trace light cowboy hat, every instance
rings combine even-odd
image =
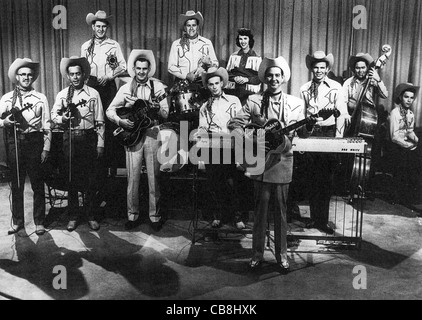
[[[406,91],[410,91],[415,93],[415,99],[417,95],[420,88],[419,86],[415,86],[411,83],[401,83],[395,88],[394,92],[394,96],[393,100],[396,104],[400,104],[401,103],[400,98],[401,94]]]
[[[84,57],[73,56],[69,58],[62,58],[62,59],[60,63],[60,71],[63,77],[67,79],[68,71],[68,67],[71,65],[76,65],[81,67],[83,74],[83,81],[84,81],[90,76],[91,68],[88,60]]]
[[[179,25],[184,26],[187,20],[196,19],[198,20],[198,26],[201,27],[202,27],[204,20],[202,15],[199,11],[195,13],[194,11],[190,10],[184,14],[180,14],[179,17]]]
[[[354,56],[351,56],[349,59],[349,68],[352,70],[354,70],[357,62],[362,61],[366,62],[369,67],[372,63],[373,65],[374,60],[369,53],[359,53]]]
[[[132,79],[136,74],[134,70],[135,64],[135,63],[139,58],[143,58],[149,61],[150,63],[150,71],[148,75],[148,79],[149,78],[153,77],[156,71],[156,62],[154,56],[153,51],[149,50],[138,49],[134,49],[130,54],[128,60],[127,66],[127,70],[129,74]]]
[[[9,68],[8,72],[8,76],[10,80],[13,84],[17,82],[16,75],[20,68],[26,67],[31,69],[33,73],[33,81],[35,81],[39,77],[39,73],[40,65],[38,62],[34,62],[30,59],[29,58],[25,58],[21,59],[22,58],[17,58],[12,64]]]
[[[311,70],[315,62],[327,62],[328,64],[328,69],[332,69],[332,68],[334,64],[334,58],[332,54],[331,53],[327,55],[326,55],[324,51],[317,51],[312,54],[314,55],[307,55],[306,58],[306,65],[309,70]]]
[[[107,16],[106,12],[101,10],[100,10],[96,12],[95,15],[93,13],[89,13],[86,18],[86,21],[88,25],[92,25],[95,21],[101,21],[105,22],[109,24],[110,23],[109,19],[113,16]]]
[[[291,71],[286,60],[281,56],[280,56],[276,58],[264,58],[261,63],[258,72],[258,76],[260,80],[262,83],[266,83],[266,79],[265,76],[267,69],[271,68],[272,67],[276,67],[280,68],[283,72],[284,76],[284,83],[288,82],[290,79],[291,75]]]
[[[227,86],[229,77],[228,73],[226,69],[222,67],[216,68],[218,67],[210,67],[207,71],[202,73],[202,80],[204,87],[207,87],[207,80],[213,77],[218,76],[222,79],[223,83],[223,88]]]

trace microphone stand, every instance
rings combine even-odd
[[[72,116],[70,112],[69,127],[69,175],[68,179],[69,185],[69,189],[71,188],[72,178]]]
[[[17,182],[18,189],[20,189],[21,184],[20,183],[20,179],[19,160],[19,146],[17,134],[17,130],[16,121],[14,121],[13,127],[15,143],[15,150],[16,164]]]

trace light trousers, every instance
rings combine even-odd
[[[253,250],[253,260],[263,260],[265,245],[269,207],[272,192],[274,191],[276,199],[276,203],[274,215],[274,234],[275,256],[277,261],[280,262],[282,257],[287,260],[287,228],[288,228],[286,215],[289,184],[279,184],[254,181],[255,203],[253,235],[253,242],[252,246]]]
[[[138,144],[132,147],[126,147],[126,164],[128,180],[127,197],[128,219],[130,221],[135,221],[138,219],[140,211],[140,194],[139,189],[141,176],[142,164],[144,157],[146,166],[149,191],[149,217],[152,222],[159,222],[161,218],[159,205],[160,195],[159,183],[158,178],[160,166],[157,157],[157,153],[159,145],[157,138],[159,128],[152,128],[147,130],[147,132]]]

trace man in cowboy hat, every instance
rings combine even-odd
[[[310,128],[309,136],[319,137],[342,138],[344,133],[345,119],[348,116],[341,85],[337,82],[328,78],[327,75],[333,67],[334,62],[334,58],[332,54],[327,55],[322,51],[316,51],[311,55],[307,55],[306,60],[306,66],[312,73],[312,80],[303,85],[300,89],[302,99],[304,100],[306,113],[308,115],[316,114],[323,109],[333,110],[333,115],[326,119],[320,119],[314,126]],[[333,178],[334,170],[337,160],[335,156],[331,154],[319,153],[306,153],[307,172],[309,173],[308,180],[310,210],[311,220],[307,227],[315,227],[326,233],[331,234],[334,232],[333,228],[328,224],[330,199],[333,191]]]
[[[260,266],[263,260],[270,196],[274,190],[276,196],[277,208],[274,218],[275,230],[275,254],[278,265],[283,273],[289,272],[289,262],[287,256],[287,234],[286,203],[293,170],[293,153],[291,149],[291,139],[294,133],[292,132],[285,136],[281,145],[271,156],[273,160],[271,166],[267,166],[262,174],[250,176],[254,180],[255,196],[255,202],[253,236],[253,256],[249,263],[250,269],[255,269]],[[258,75],[261,82],[267,84],[267,90],[261,94],[251,95],[242,109],[229,124],[229,128],[235,130],[232,132],[243,135],[243,126],[249,123],[264,125],[269,119],[278,119],[284,127],[304,119],[304,110],[303,101],[282,91],[282,85],[289,81],[291,72],[286,60],[281,56],[274,59],[264,58],[258,70]]]
[[[354,76],[346,80],[343,86],[344,93],[349,115],[352,115],[355,109],[362,90],[366,85],[369,80],[370,82],[363,101],[375,105],[375,94],[379,95],[382,99],[386,99],[388,97],[388,93],[387,89],[373,65],[374,59],[367,53],[360,53],[350,57],[348,65],[350,69],[354,74]]]
[[[257,93],[261,90],[261,83],[258,76],[258,70],[262,60],[253,49],[255,41],[251,30],[246,28],[239,28],[236,40],[236,44],[240,49],[239,51],[232,54],[229,59],[227,66],[227,70],[229,74],[229,83],[224,92],[235,95],[241,100],[242,106],[246,101],[247,97],[252,94]]]
[[[420,87],[409,83],[400,83],[394,91],[394,102],[398,105],[390,112],[389,123],[389,127],[391,142],[391,158],[393,159],[394,169],[393,175],[394,179],[394,203],[409,204],[412,199],[417,196],[416,192],[420,184],[419,180],[421,167],[419,158],[418,137],[414,132],[415,118],[414,114],[411,108],[417,96]]]
[[[349,136],[355,136],[359,125],[360,118],[355,112],[358,102],[361,98],[362,103],[373,106],[373,113],[378,119],[378,114],[384,111],[382,106],[375,105],[377,96],[383,99],[388,98],[388,92],[386,87],[379,75],[374,66],[374,59],[367,53],[359,53],[350,57],[348,65],[354,76],[346,80],[343,86],[343,92],[347,105],[349,116],[353,116],[351,120],[346,118],[346,126],[350,126],[346,130],[345,134]],[[376,167],[381,156],[381,140],[384,135],[379,132],[381,127],[379,124],[373,131],[373,139],[367,138],[366,141],[372,145],[370,157],[372,158],[369,177],[374,178]],[[366,188],[366,192],[369,198],[373,198],[371,179],[369,179]],[[363,90],[367,85],[367,89],[362,98]],[[377,121],[381,124],[381,120]]]
[[[68,79],[71,85],[58,93],[51,114],[52,122],[64,128],[63,143],[63,150],[68,170],[69,183],[68,204],[70,219],[66,229],[71,232],[76,229],[80,220],[78,191],[85,192],[87,206],[85,210],[88,220],[89,227],[93,230],[97,230],[101,227],[95,219],[94,205],[97,186],[96,184],[98,161],[104,155],[104,114],[101,99],[98,92],[85,84],[85,80],[89,77],[90,67],[88,60],[84,57],[62,58],[60,65],[60,70],[63,77]]]
[[[81,57],[86,57],[90,65],[90,75],[88,81],[88,85],[99,92],[104,110],[105,111],[117,93],[117,88],[115,78],[123,74],[126,70],[126,63],[120,46],[118,42],[108,37],[107,32],[110,26],[110,20],[111,16],[107,16],[106,12],[99,10],[95,14],[89,13],[86,18],[86,22],[92,29],[93,33],[93,37],[82,45],[81,50]],[[106,167],[111,169],[111,174],[114,175],[118,166],[124,164],[124,152],[122,147],[117,143],[113,137],[114,126],[106,118],[105,149],[105,163]]]
[[[214,133],[218,135],[231,133],[227,127],[227,125],[240,110],[241,106],[240,100],[235,96],[225,94],[223,88],[228,84],[228,74],[226,69],[222,68],[212,67],[202,74],[202,78],[203,86],[209,90],[211,97],[201,107],[199,113],[199,130],[208,134]],[[224,207],[229,207],[233,208],[233,212],[236,211],[235,222],[236,227],[240,229],[245,229],[239,209],[239,201],[237,191],[237,186],[236,167],[233,160],[230,164],[223,164],[223,150],[219,150],[220,161],[216,164],[211,162],[206,165],[207,182],[209,187],[214,208],[212,227],[216,228],[221,226],[221,221]]]
[[[168,72],[180,80],[186,79],[191,83],[196,82],[200,84],[201,80],[201,75],[209,66],[218,66],[218,61],[211,41],[199,35],[198,29],[202,28],[204,20],[202,15],[199,11],[195,13],[194,11],[190,10],[179,16],[179,24],[183,29],[183,34],[181,38],[173,42],[171,48],[168,61]]]
[[[149,190],[149,219],[152,227],[155,231],[159,231],[163,224],[160,208],[160,191],[158,180],[160,165],[157,158],[159,143],[157,139],[159,131],[158,124],[160,120],[167,119],[169,110],[167,100],[162,98],[165,93],[165,86],[159,81],[152,79],[156,70],[156,64],[153,52],[150,50],[133,50],[130,55],[128,61],[128,69],[129,75],[133,78],[132,81],[121,87],[107,110],[106,114],[109,120],[126,130],[132,130],[136,124],[128,119],[124,119],[118,116],[117,110],[121,108],[132,108],[137,100],[143,100],[156,109],[156,116],[152,119],[155,125],[147,130],[144,135],[136,145],[129,147],[125,147],[128,178],[127,198],[128,220],[124,227],[128,230],[135,228],[140,224],[139,188],[142,163],[144,157],[146,162]]]
[[[24,193],[25,177],[28,173],[33,191],[33,215],[37,236],[45,233],[44,223],[45,217],[45,196],[42,164],[46,162],[49,155],[51,143],[50,112],[46,96],[34,90],[33,84],[39,76],[40,64],[27,58],[17,58],[9,68],[8,74],[10,81],[15,84],[15,89],[2,97],[0,101],[0,127],[5,127],[5,144],[8,164],[12,171],[12,225],[8,233],[13,234],[24,228]]]

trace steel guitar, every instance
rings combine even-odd
[[[362,137],[342,138],[315,137],[303,139],[296,137],[292,141],[292,150],[295,152],[311,152],[334,153],[343,153],[353,154],[356,156],[354,164],[353,173],[350,183],[354,186],[355,190],[365,189],[366,178],[369,174],[369,168],[368,164],[370,160],[367,155],[368,143]]]
[[[292,150],[298,152],[312,152],[335,153],[340,153],[363,154],[366,152],[367,143],[364,139],[359,137],[351,138],[338,138],[316,137],[306,138],[306,139],[295,137],[292,141]]]

